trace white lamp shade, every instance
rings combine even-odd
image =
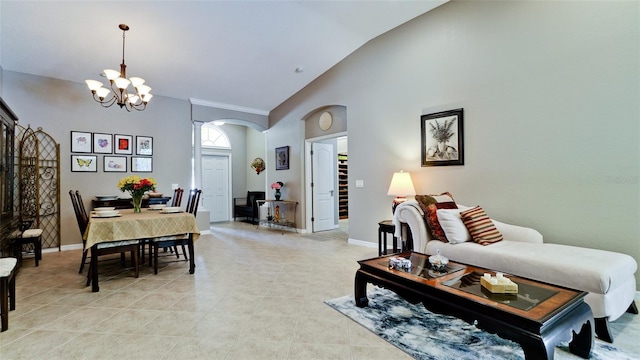
[[[151,88],[149,86],[145,85],[140,85],[136,87],[138,94],[143,95],[144,95],[148,94],[151,90]]]
[[[105,69],[104,72],[105,76],[111,81],[113,81],[118,78],[120,77],[120,72],[115,70],[109,69]]]
[[[154,96],[151,94],[143,94],[145,95],[141,95],[142,101],[146,103],[150,101],[150,99]]]
[[[97,90],[96,91],[97,96],[102,99],[106,98],[107,96],[110,92],[110,90],[106,88],[102,87]]]
[[[136,88],[141,85],[145,82],[145,80],[139,77],[132,77],[130,78],[129,78],[133,87],[137,87]]]
[[[96,91],[102,87],[103,85],[100,81],[92,80],[85,80],[85,82],[91,91]]]
[[[133,105],[137,103],[139,99],[140,98],[136,95],[131,95],[127,97],[127,99],[129,102],[129,103]]]
[[[115,78],[114,82],[119,89],[126,89],[130,83],[130,81],[129,80],[125,78],[120,77],[116,79]]]
[[[406,196],[412,196],[416,194],[414,186],[412,182],[410,174],[405,172],[394,172],[388,191],[387,195]]]

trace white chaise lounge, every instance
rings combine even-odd
[[[533,229],[492,221],[503,236],[504,240],[484,246],[472,241],[453,244],[432,239],[425,220],[423,210],[417,201],[411,200],[398,206],[395,211],[396,236],[402,238],[402,224],[409,225],[411,239],[415,251],[434,255],[439,248],[442,255],[454,261],[482,267],[532,279],[588,292],[585,301],[591,307],[595,320],[596,335],[602,340],[612,343],[613,339],[607,322],[615,320],[627,311],[637,314],[638,310],[634,301],[636,289],[636,280],[634,275],[637,269],[637,263],[632,257],[624,254],[607,251],[548,243],[543,243],[543,237],[539,232]],[[461,211],[469,208],[458,205]]]

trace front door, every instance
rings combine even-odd
[[[210,222],[220,222],[230,220],[229,199],[229,157],[222,155],[203,155],[202,158],[202,204],[206,209],[210,211]]]

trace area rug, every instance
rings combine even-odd
[[[325,303],[405,352],[416,359],[437,360],[524,359],[524,353],[519,344],[479,329],[473,325],[457,318],[428,311],[422,304],[412,304],[404,300],[393,292],[385,289],[375,287],[368,290],[369,305],[363,308],[356,307],[353,295],[325,301]],[[638,355],[629,353],[596,339],[591,359],[604,360],[616,359],[623,360],[636,360]],[[582,359],[569,352],[568,344],[562,344],[555,349],[555,359]]]

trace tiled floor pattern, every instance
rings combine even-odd
[[[80,251],[45,253],[39,267],[33,267],[33,260],[26,260],[17,278],[17,309],[10,313],[9,330],[0,334],[0,359],[259,359],[409,359],[407,355],[324,304],[324,300],[352,293],[357,260],[377,256],[377,249],[348,245],[346,232],[340,230],[315,234],[298,234],[265,229],[239,222],[214,225],[211,235],[203,235],[196,243],[196,273],[190,276],[187,262],[166,263],[155,276],[149,267],[143,265],[139,279],[135,279],[131,270],[121,269],[119,263],[100,265],[100,293],[94,293],[84,285],[86,273],[78,275]],[[634,338],[640,333],[640,316],[626,316],[614,327],[615,345],[640,354],[640,346]]]

